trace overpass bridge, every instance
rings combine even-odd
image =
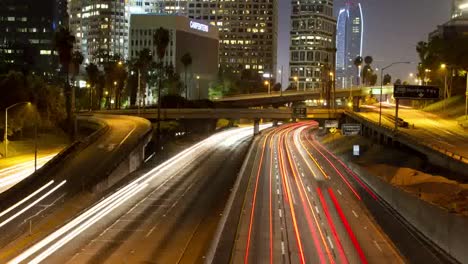
[[[222,97],[213,101],[234,107],[251,107],[265,105],[283,104],[308,100],[323,99],[325,95],[320,90],[311,90],[307,91],[290,91],[266,93],[243,94],[239,95]],[[357,87],[346,89],[337,89],[335,92],[335,98],[344,98],[365,96],[371,94],[376,95],[380,95],[380,86],[371,86],[367,87]],[[384,86],[381,93],[385,95],[393,94],[393,86]]]
[[[161,119],[165,120],[176,119],[250,119],[254,120],[261,119],[283,120],[292,118],[292,109],[275,109],[271,108],[265,109],[256,109],[216,108],[194,109],[180,108],[182,109],[161,109]],[[93,113],[100,114],[124,115],[137,116],[155,121],[158,117],[158,109],[126,109],[122,110],[100,110]],[[345,109],[330,110],[326,109],[307,108],[307,118],[324,119],[335,118],[342,115]]]

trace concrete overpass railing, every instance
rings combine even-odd
[[[433,143],[423,141],[423,140],[410,135],[400,130],[395,133],[394,128],[383,124],[380,126],[371,120],[350,111],[345,111],[345,115],[373,130],[405,145],[408,147],[426,155],[429,161],[437,165],[450,169],[468,177],[468,157],[465,157],[447,150]]]

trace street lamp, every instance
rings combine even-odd
[[[269,87],[268,88],[268,94],[271,94],[271,85],[269,81],[267,80],[264,82],[265,86]]]
[[[296,88],[298,92],[299,90],[299,80],[297,76],[294,76],[293,79],[296,83]]]
[[[197,88],[198,96],[198,100],[200,100],[200,82],[199,84],[200,76],[198,75],[196,76],[197,82]]]
[[[5,121],[4,138],[4,143],[5,157],[7,157],[8,151],[8,141],[7,137],[8,125],[8,110],[12,108],[21,104],[25,104],[30,105],[32,104],[29,102],[18,102],[20,103],[16,103],[10,106],[5,109]]]
[[[382,105],[383,83],[383,74],[384,70],[385,70],[395,65],[402,64],[409,64],[412,62],[394,62],[387,66],[382,68],[381,71],[381,80],[380,95],[379,112],[379,126],[381,126],[382,109]]]

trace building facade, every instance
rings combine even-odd
[[[69,26],[72,33],[76,38],[75,49],[81,52],[84,57],[84,63],[98,63],[104,60],[104,57],[117,55],[123,59],[127,59],[128,46],[129,10],[129,6],[126,1],[106,0],[69,0],[68,8],[70,13]]]
[[[452,19],[458,18],[461,17],[468,17],[468,0],[452,0]]]
[[[219,40],[217,28],[205,22],[194,20],[184,16],[149,14],[133,14],[130,20],[130,38],[129,53],[130,59],[134,59],[138,58],[139,52],[145,49],[149,49],[153,55],[153,60],[157,63],[156,47],[153,41],[153,37],[157,29],[161,27],[169,30],[170,36],[170,42],[165,55],[163,63],[165,67],[169,66],[173,68],[175,73],[179,74],[181,80],[187,88],[188,92],[188,99],[195,100],[208,98],[208,88],[212,82],[216,80],[218,69],[218,60]],[[187,53],[192,57],[192,64],[187,67],[187,72],[181,61],[182,56]],[[151,90],[147,89],[146,93],[147,97],[147,104],[153,103],[156,99]],[[185,92],[179,91],[180,95],[185,96]]]
[[[336,25],[336,21],[333,16],[333,0],[319,1],[297,0],[299,1],[292,1],[292,6],[290,42],[290,86],[300,90],[316,90],[322,88],[324,84],[324,80],[333,69],[335,62],[336,40],[335,42]]]
[[[58,62],[57,56],[54,52],[54,45],[53,40],[55,30],[61,25],[66,23],[66,1],[62,0],[43,0],[39,1],[31,0],[1,0],[0,5],[0,60],[2,71],[15,70],[26,71],[35,74],[44,76],[47,78],[51,77],[57,73]]]
[[[337,36],[336,43],[337,47],[336,70],[336,88],[345,88],[359,83],[360,71],[355,67],[354,62],[355,58],[363,55],[363,41],[364,27],[363,12],[361,4],[356,2],[347,1],[344,8],[340,9],[337,21]]]
[[[230,69],[235,72],[239,72],[244,69],[253,70],[262,74],[267,73],[271,74],[275,72],[277,60],[276,56],[277,20],[277,0],[244,0],[222,1],[199,1],[149,0],[131,0],[131,11],[139,13],[176,14],[186,16],[193,19],[205,21],[219,28],[220,49],[219,50],[219,62],[221,67]]]

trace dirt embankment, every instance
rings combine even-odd
[[[445,169],[436,167],[430,164],[417,154],[407,149],[400,149],[377,144],[366,138],[360,136],[346,137],[338,135],[317,136],[317,138],[323,143],[337,154],[341,155],[365,168],[375,175],[389,183],[415,195],[426,201],[440,206],[452,212],[463,214],[468,216],[468,182],[463,183],[451,180],[453,173]],[[352,156],[353,145],[360,145],[360,157]]]

